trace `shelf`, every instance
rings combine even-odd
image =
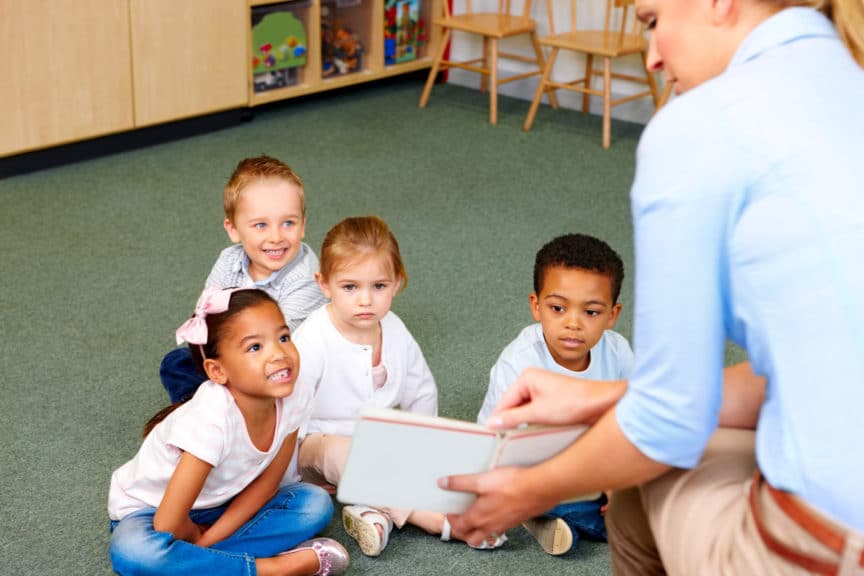
[[[314,84],[305,84],[272,91],[258,93],[254,94],[249,104],[252,107],[287,99],[376,80],[430,68],[432,64],[432,58],[423,58],[419,60],[388,66],[380,72],[367,71],[326,79]]]
[[[442,13],[442,0],[420,0],[416,11],[411,0],[159,0],[82,0],[60,3],[49,11],[40,2],[0,2],[6,10],[0,20],[0,106],[0,158],[68,143],[228,110],[250,107],[430,68],[441,39],[440,30],[431,26],[432,18]],[[355,35],[363,49],[356,72],[323,76],[322,6],[325,10],[324,27]],[[417,59],[385,65],[385,30],[390,34],[396,14],[408,14],[400,23],[404,41],[425,32],[426,41],[414,49]],[[289,15],[270,38],[255,37],[252,26],[279,12]],[[49,29],[48,50],[32,50],[33,38],[42,38]],[[267,60],[270,67],[258,67]]]
[[[429,29],[432,18],[440,8],[440,0],[360,0],[305,0],[301,1],[247,0],[251,25],[259,24],[267,13],[288,12],[303,26],[306,42],[306,64],[296,68],[289,79],[274,81],[272,86],[263,86],[260,77],[256,87],[256,75],[262,74],[262,57],[272,55],[282,41],[282,35],[276,33],[269,42],[253,42],[254,35],[250,25],[248,61],[249,106],[255,106],[430,68],[435,47],[440,39],[440,33]],[[392,9],[409,13],[408,24],[414,37],[423,36],[423,40],[416,51],[415,59],[385,65],[385,30],[388,24],[385,7],[388,3]],[[269,63],[271,67],[278,67],[278,60],[272,56]],[[391,11],[389,23],[392,30],[393,16]],[[399,38],[411,38],[410,34]]]

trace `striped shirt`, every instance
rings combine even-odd
[[[311,312],[327,302],[314,277],[319,268],[319,262],[313,250],[303,242],[297,255],[292,261],[263,281],[254,281],[249,273],[249,259],[241,244],[235,244],[223,250],[213,267],[206,281],[206,287],[229,288],[233,287],[256,288],[263,290],[276,300],[285,317],[289,329],[293,332]]]

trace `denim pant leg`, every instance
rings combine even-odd
[[[329,495],[322,489],[311,485],[295,483],[285,486],[253,517],[228,538],[209,548],[200,547],[174,538],[171,534],[153,530],[153,520],[156,510],[151,508],[137,512],[112,525],[113,532],[109,552],[114,570],[121,575],[204,574],[211,576],[256,574],[255,557],[270,557],[292,548],[321,531],[332,519],[333,505]],[[191,515],[193,522],[207,524],[215,522],[228,507],[223,506],[213,509],[193,511]]]
[[[179,574],[206,574],[210,576],[237,576],[244,575],[253,576],[257,573],[254,557],[248,554],[235,554],[222,552],[211,548],[204,548],[175,538],[169,533],[156,531],[153,527],[153,518],[157,509],[149,508],[131,514],[116,524],[112,523],[112,535],[109,547],[109,555],[114,571],[122,576],[139,576]]]
[[[558,505],[546,514],[550,517],[561,518],[567,523],[574,535],[574,545],[580,535],[595,540],[606,541],[607,537],[604,517],[600,514],[600,510],[607,502],[606,494],[602,494],[599,498],[594,500],[564,503]]]
[[[250,519],[229,538],[214,545],[213,548],[224,552],[241,553],[248,553],[255,557],[270,557],[293,548],[322,531],[332,520],[334,508],[330,495],[323,489],[315,485],[304,483],[292,483],[280,487],[279,492]],[[192,519],[197,522],[210,523],[206,518],[199,520],[193,511]]]
[[[192,359],[189,349],[184,347],[175,349],[166,354],[160,365],[160,378],[173,404],[192,396],[200,385],[208,378],[198,371]]]

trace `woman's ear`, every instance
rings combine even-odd
[[[203,365],[205,372],[210,380],[218,384],[223,385],[227,383],[227,375],[225,372],[224,368],[218,360],[209,358],[204,360]]]
[[[737,16],[738,4],[738,0],[712,0],[712,20],[715,25],[727,25],[734,21]]]

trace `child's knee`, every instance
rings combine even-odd
[[[109,557],[115,572],[124,576],[131,575],[145,575],[161,573],[164,569],[163,563],[168,547],[173,539],[171,534],[157,532],[152,529],[152,515],[140,517],[134,517],[120,522],[113,531],[109,547]]]
[[[302,515],[313,523],[320,524],[322,529],[330,522],[334,513],[334,507],[331,496],[322,488],[313,484],[301,483],[296,483],[281,487],[278,496],[279,506],[285,509],[289,509],[294,513]]]

